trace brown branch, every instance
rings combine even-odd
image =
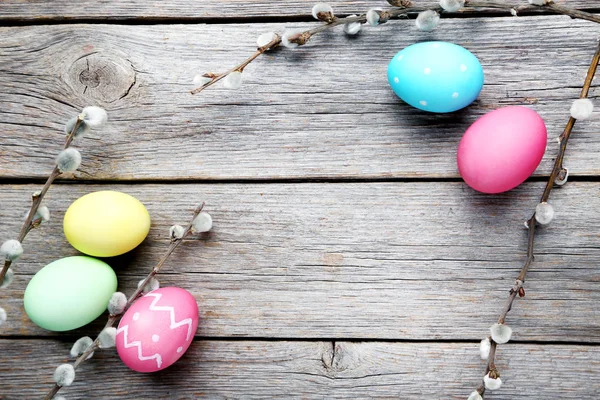
[[[216,83],[230,74],[234,72],[243,72],[244,68],[258,57],[269,49],[277,47],[281,42],[281,38],[278,34],[274,39],[266,45],[258,48],[255,53],[248,58],[240,64],[226,72],[218,75],[216,75],[209,73],[203,75],[212,80],[199,87],[191,91],[191,94],[196,94],[209,87]]]
[[[526,275],[530,266],[534,260],[534,242],[536,226],[535,212],[527,222],[528,226],[528,237],[527,258],[513,286],[509,291],[509,295],[506,301],[498,319],[498,324],[503,324],[517,296],[521,297],[525,296],[524,285]],[[563,169],[563,161],[569,139],[576,120],[571,116],[563,132],[560,137],[560,147],[551,173],[546,184],[544,191],[539,202],[546,202],[549,198],[551,192],[554,186],[555,179]],[[600,62],[600,44],[599,44],[589,67],[584,84],[579,97],[580,99],[587,98],[590,88]],[[496,342],[491,339],[491,347],[486,368],[486,374],[496,370],[495,361],[497,346]],[[483,396],[485,392],[485,387],[483,383],[478,387],[477,391]]]
[[[573,18],[582,19],[597,23],[600,23],[600,16],[587,12],[574,9],[557,4],[552,1],[540,6],[534,5],[518,5],[510,6],[509,4],[491,1],[471,1],[467,0],[464,5],[469,8],[487,8],[500,9],[508,11],[513,10],[518,13],[523,12],[533,12],[543,10],[547,10],[555,13],[569,16]]]
[[[166,252],[134,292],[128,299],[123,311],[121,314],[113,314],[109,315],[108,319],[103,329],[113,327],[123,314],[135,301],[142,293],[145,287],[148,283],[161,269],[163,265],[171,254],[176,250],[183,241],[184,238],[192,233],[192,226],[194,219],[200,214],[205,204],[204,202],[194,210],[192,217],[181,238],[173,238]],[[100,348],[99,335],[93,342],[76,360],[73,364],[73,368],[77,369],[92,353]],[[43,400],[50,400],[60,391],[61,387],[56,384],[46,395]]]
[[[557,13],[566,15],[570,16],[574,18],[582,19],[597,23],[600,23],[600,16],[595,15],[591,13],[569,8],[561,5],[559,5],[553,2],[549,2],[549,3],[540,7],[551,10]]]
[[[487,8],[500,9],[510,12],[514,10],[516,12],[528,12],[537,11],[545,9],[556,13],[590,21],[600,23],[600,17],[591,13],[573,9],[550,2],[542,6],[528,5],[511,5],[504,3],[489,1],[467,1],[465,3],[465,7],[456,12],[459,14],[472,12],[479,8]],[[202,76],[212,79],[196,89],[191,90],[190,94],[196,94],[213,85],[227,76],[234,72],[242,72],[244,68],[268,50],[282,46],[282,36],[276,33],[276,37],[270,42],[264,46],[260,47],[249,57],[241,63],[227,71],[219,74],[207,73]],[[362,14],[358,16],[351,16],[343,18],[335,18],[330,22],[325,23],[315,28],[297,33],[291,41],[300,45],[304,45],[312,36],[340,25],[355,22],[366,23],[366,14]],[[396,7],[380,11],[382,24],[386,22],[390,19],[406,16],[428,10],[433,10],[443,14],[444,10],[440,7]],[[408,1],[401,4],[411,4]]]
[[[45,195],[56,178],[62,174],[56,165],[49,176],[42,189],[39,193],[35,193],[32,197],[32,203],[30,209],[18,235],[17,240],[22,243],[29,232],[34,228],[40,225],[41,219],[33,220],[40,206]],[[67,135],[63,150],[69,148],[79,127],[83,120],[83,115],[80,114],[77,119],[70,133]],[[0,271],[0,283],[2,283],[7,272],[12,263],[10,260],[5,260],[3,268]]]

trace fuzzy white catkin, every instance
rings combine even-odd
[[[212,228],[212,217],[206,212],[202,212],[192,221],[192,228],[193,232],[198,233],[209,232]]]
[[[491,343],[489,339],[490,338],[484,338],[480,343],[480,355],[483,360],[487,360],[489,358],[489,354],[491,350]]]
[[[419,13],[415,21],[416,26],[419,30],[424,31],[432,31],[438,26],[440,18],[439,14],[435,11],[431,10],[427,10]]]
[[[70,386],[73,382],[75,378],[75,370],[71,364],[62,364],[57,367],[54,373],[53,378],[57,385],[61,387],[66,386]]]
[[[511,7],[510,12],[512,16],[517,16],[518,14],[517,15],[517,10],[513,8],[512,9]]]
[[[0,247],[0,255],[4,260],[9,261],[16,261],[23,253],[23,249],[21,243],[16,240],[12,239],[4,242]]]
[[[557,176],[557,177],[554,182],[554,184],[558,186],[562,186],[566,184],[568,180],[569,175],[569,171],[568,168],[563,167],[563,171],[560,172],[563,174],[563,177],[561,178]]]
[[[127,303],[127,298],[125,294],[121,292],[114,292],[109,300],[107,307],[108,312],[113,315],[117,315],[122,314],[124,310]]]
[[[173,225],[172,227],[171,225],[169,232],[170,238],[175,239],[182,239],[185,232],[185,228],[180,225]]]
[[[483,379],[486,389],[491,390],[491,391],[496,390],[500,388],[502,384],[502,380],[498,377],[499,378],[491,378],[488,373],[488,375],[485,375]]]
[[[160,282],[154,277],[152,277],[148,283],[146,285],[143,290],[143,293],[147,293],[156,289],[160,288]],[[140,280],[138,283],[138,288],[141,286],[144,281],[145,280]]]
[[[583,120],[587,119],[591,117],[593,112],[594,106],[590,99],[585,98],[583,99],[578,99],[573,102],[570,111],[570,115],[574,118],[579,120]]]
[[[366,20],[368,24],[374,27],[379,25],[380,17],[379,10],[377,9],[369,9],[366,15]]]
[[[9,268],[6,272],[6,273],[2,282],[1,284],[0,282],[0,289],[6,288],[6,287],[10,286],[14,279],[14,272],[12,268]]]
[[[193,84],[198,86],[202,86],[211,81],[213,79],[203,76],[203,74],[198,74],[194,76],[193,80]]]
[[[360,22],[349,22],[344,24],[344,32],[348,35],[355,35],[359,33],[361,29],[362,25]],[[351,15],[348,17],[356,17],[356,15]]]
[[[444,11],[451,12],[455,12],[464,7],[465,0],[440,0],[439,5],[440,3],[440,5]]]
[[[483,399],[479,393],[480,392],[474,391],[468,396],[467,400],[483,400]]]
[[[508,326],[504,324],[493,324],[490,328],[491,337],[495,342],[499,344],[503,344],[507,343],[510,339],[512,335],[512,329]]]
[[[547,2],[547,0],[528,0],[529,4],[541,6],[545,5]]]
[[[56,163],[58,167],[61,172],[73,172],[77,170],[81,164],[82,158],[80,153],[77,149],[70,147],[60,152],[57,158]]]
[[[91,129],[88,123],[84,120],[82,121],[81,121],[75,133],[74,132],[74,137],[79,137],[85,135],[90,132]],[[69,119],[65,126],[65,132],[68,136],[72,132],[74,128],[78,118],[76,117],[72,117],[74,118]]]
[[[223,84],[225,88],[230,89],[237,89],[241,87],[242,81],[242,73],[238,71],[234,71],[228,75],[223,79]]]
[[[72,358],[76,358],[82,354],[92,345],[93,341],[89,336],[85,336],[80,338],[73,344],[73,345],[70,351],[70,355]]]
[[[329,4],[325,3],[318,3],[313,6],[312,11],[312,15],[315,19],[320,20],[318,13],[325,14],[331,14],[333,17],[333,9]]]
[[[114,327],[106,327],[99,333],[98,337],[100,348],[106,349],[107,348],[111,348],[115,346],[116,340],[117,329]]]
[[[50,212],[48,207],[46,206],[43,206],[39,207],[35,214],[33,219],[35,220],[40,218],[42,222],[46,222],[49,221],[50,217]]]
[[[268,32],[260,35],[257,39],[257,46],[259,47],[263,47],[270,43],[271,42],[276,39],[277,35],[275,32]]]
[[[57,396],[53,397],[53,400],[65,400],[67,399],[63,396]]]
[[[296,31],[290,30],[285,30],[282,35],[282,45],[287,48],[292,49],[293,49],[299,46],[298,43],[290,42],[290,38],[300,32]]]
[[[92,128],[96,128],[104,125],[107,121],[107,112],[103,109],[99,107],[95,106],[87,106],[82,111],[84,121]]]
[[[554,210],[552,206],[546,202],[541,202],[536,206],[535,213],[535,217],[536,221],[542,225],[549,224],[553,220],[554,216]]]
[[[0,308],[0,326],[4,324],[7,320],[7,314],[5,310],[1,307]]]

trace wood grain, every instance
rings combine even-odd
[[[465,399],[478,383],[483,364],[479,357],[476,343],[404,343],[213,341],[195,341],[181,360],[167,370],[154,374],[134,373],[122,364],[113,350],[100,351],[78,371],[76,383],[60,392],[69,399],[103,398],[136,399],[143,397],[158,399],[184,399],[195,398],[218,399],[244,398],[361,399]],[[595,400],[600,393],[600,384],[597,377],[600,372],[600,351],[599,347],[525,344],[502,345],[502,354],[498,364],[504,384],[500,391],[491,393],[485,398],[496,399]],[[50,386],[53,369],[60,363],[66,362],[71,343],[52,340],[0,340],[3,351],[3,362],[0,366],[4,399],[40,398]]]
[[[556,149],[555,139],[566,124],[571,100],[577,97],[599,35],[593,23],[555,16],[541,17],[445,19],[434,33],[417,32],[412,21],[397,21],[375,29],[366,29],[358,38],[347,39],[339,30],[319,37],[302,49],[275,51],[247,67],[244,90],[230,92],[218,86],[196,96],[189,95],[192,77],[198,72],[219,71],[246,57],[253,50],[255,37],[268,30],[282,31],[284,24],[168,25],[146,26],[94,25],[59,25],[0,28],[0,89],[2,146],[0,152],[0,178],[45,178],[61,145],[63,123],[87,104],[98,104],[108,108],[110,126],[77,142],[85,159],[76,179],[127,180],[183,180],[458,177],[455,154],[461,135],[476,118],[493,109],[513,104],[530,106],[543,116],[549,129],[549,148],[537,174],[548,174]],[[486,75],[486,85],[477,102],[464,110],[447,116],[419,112],[402,103],[390,90],[386,78],[387,62],[398,50],[410,44],[429,39],[444,39],[466,46],[481,59]],[[600,130],[600,119],[578,122],[566,161],[572,175],[599,176],[597,137]],[[590,94],[594,99],[599,93],[595,83]],[[292,26],[309,27],[315,24],[297,23]]]
[[[126,256],[106,260],[117,270],[121,290],[130,294],[166,249],[168,228],[175,223],[185,223],[195,205],[203,200],[214,219],[214,231],[202,240],[185,242],[167,263],[160,278],[164,286],[177,285],[191,291],[199,302],[202,319],[197,335],[205,337],[306,338],[449,340],[476,340],[484,337],[495,319],[524,260],[526,231],[522,224],[536,204],[543,183],[527,184],[507,194],[492,196],[477,194],[461,183],[361,183],[313,184],[192,185],[186,184],[140,185],[54,185],[46,202],[53,214],[51,222],[27,236],[24,255],[15,266],[16,282],[0,294],[0,303],[10,315],[0,335],[53,336],[30,322],[22,310],[22,294],[31,275],[53,260],[77,253],[62,236],[62,217],[69,204],[81,195],[95,190],[114,189],[132,194],[146,204],[153,219],[150,236],[142,246]],[[515,340],[600,342],[598,247],[600,228],[592,215],[600,208],[599,183],[573,183],[559,190],[550,199],[556,210],[556,221],[541,230],[536,243],[536,259],[526,286],[527,296],[518,301],[507,322],[515,329]],[[14,236],[29,197],[39,186],[4,185],[0,187],[0,239]],[[66,335],[95,334],[101,320],[97,324]]]
[[[3,0],[0,4],[0,18],[11,21],[26,21],[39,22],[50,19],[55,20],[83,19],[90,20],[155,20],[174,19],[213,20],[223,18],[252,18],[285,17],[306,18],[311,17],[311,10],[316,1],[303,0],[255,1],[232,2],[224,0],[202,1],[171,0],[167,1],[153,0],[146,1],[140,0],[127,1],[111,0],[100,2],[90,1],[70,2],[66,0],[54,0],[50,2],[41,0],[30,0],[26,2],[19,0]],[[330,1],[336,13],[341,14],[363,13],[371,7],[389,7],[388,2],[381,0],[355,0],[353,1]],[[557,0],[556,3],[574,8],[599,10],[596,0]],[[434,7],[440,2],[428,0],[414,1],[415,6]],[[506,4],[523,5],[523,2],[511,1]]]

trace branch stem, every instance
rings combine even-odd
[[[500,9],[508,11],[513,10],[518,13],[523,12],[531,12],[547,10],[557,14],[562,14],[574,18],[586,20],[597,23],[600,23],[600,16],[588,12],[582,11],[557,4],[552,1],[550,1],[546,4],[540,6],[534,5],[516,5],[512,6],[505,3],[490,1],[470,1],[466,0],[465,6],[469,8],[489,8]]]
[[[219,75],[214,76],[210,81],[199,87],[191,91],[191,94],[196,94],[209,87],[221,80],[230,74],[234,72],[242,72],[244,68],[248,65],[258,57],[269,49],[274,48],[280,45],[281,41],[281,37],[277,34],[276,37],[270,42],[264,46],[260,47],[249,57],[244,61],[226,72]]]
[[[528,237],[527,258],[513,286],[509,291],[509,295],[506,301],[498,319],[499,324],[503,325],[517,295],[523,296],[524,292],[523,288],[527,272],[534,259],[534,243],[536,228],[535,214],[527,221],[528,227]],[[544,191],[539,202],[546,202],[549,198],[551,192],[556,178],[563,167],[563,160],[567,148],[567,144],[573,129],[576,119],[570,117],[563,132],[560,137],[560,147],[551,173],[546,184]],[[595,53],[590,64],[579,98],[587,98],[590,88],[600,62],[600,45],[599,43]],[[491,339],[491,347],[486,368],[486,374],[495,369],[495,359],[497,351],[497,343]],[[483,383],[476,389],[482,396],[485,392],[485,387]]]
[[[40,192],[33,195],[32,198],[32,203],[30,209],[18,235],[17,240],[22,243],[25,238],[30,231],[41,223],[41,220],[33,220],[40,206],[45,195],[56,178],[60,176],[61,172],[56,164]],[[67,149],[71,144],[80,125],[83,120],[83,115],[80,114],[77,119],[70,133],[67,135],[63,149]],[[3,268],[0,271],[0,282],[1,284],[8,270],[12,263],[10,260],[5,260]]]

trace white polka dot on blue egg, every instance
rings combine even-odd
[[[412,106],[422,110],[438,113],[446,113],[456,111],[469,105],[476,99],[483,87],[484,77],[482,66],[476,56],[466,49],[456,44],[436,41],[418,43],[407,47],[395,55],[388,66],[388,81],[394,92],[404,101]]]

